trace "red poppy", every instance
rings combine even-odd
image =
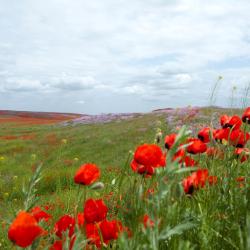
[[[229,123],[230,117],[231,116],[226,115],[222,115],[220,118],[220,123],[222,128],[226,128],[228,123]]]
[[[183,161],[184,161],[186,167],[190,167],[198,165],[198,162],[191,158],[192,157],[186,156],[185,156]]]
[[[246,108],[246,109],[243,114],[242,117],[242,121],[246,123],[250,124],[250,107]]]
[[[51,204],[47,204],[43,206],[44,209],[48,211],[49,210],[53,210],[55,207],[56,206]]]
[[[17,216],[10,226],[8,232],[8,238],[15,244],[19,246],[24,248],[30,246],[36,238],[44,234],[45,234],[45,232],[38,224],[35,218],[30,214],[24,211],[20,211]]]
[[[250,150],[247,148],[236,148],[234,152],[240,159],[241,162],[245,162],[249,157],[250,153]]]
[[[241,118],[239,116],[235,115],[231,117],[228,123],[228,127],[232,128],[234,130],[240,129],[240,128],[242,124]]]
[[[176,140],[177,134],[169,134],[171,135],[167,135],[165,138],[165,148],[170,149],[171,149],[174,144]]]
[[[194,180],[194,185],[196,188],[199,187],[204,187],[209,174],[207,169],[201,169],[197,170],[194,174],[193,172]]]
[[[143,224],[145,228],[154,227],[155,223],[154,222],[149,216],[150,215],[146,214],[143,216]]]
[[[179,163],[183,162],[183,160],[185,156],[185,150],[182,148],[178,150],[174,155],[172,160],[174,161],[178,161]]]
[[[88,199],[85,203],[84,210],[84,216],[86,223],[92,223],[99,222],[105,219],[107,214],[108,210],[107,206],[105,204],[102,199],[96,200],[92,199]]]
[[[110,221],[104,220],[100,223],[100,228],[104,242],[106,242],[110,240],[114,240],[118,238],[119,234],[122,230],[123,229],[122,224],[120,221],[114,220]]]
[[[249,133],[244,133],[243,131],[239,130],[233,130],[232,132],[231,130],[230,137],[230,143],[235,146],[238,147],[243,148],[247,142],[250,138],[250,137]]]
[[[198,132],[198,137],[202,142],[206,143],[210,142],[210,140],[211,128],[207,127],[204,128]]]
[[[100,171],[97,165],[89,163],[82,165],[77,171],[74,177],[74,179],[75,183],[79,184],[88,185],[92,184],[94,182],[99,179],[100,175]]]
[[[101,246],[101,239],[99,233],[99,224],[95,223],[89,223],[91,224],[86,224],[85,228],[86,236],[89,241],[90,244],[92,244],[96,245],[97,248],[100,248]]]
[[[187,140],[187,143],[190,144],[187,148],[187,152],[193,154],[197,154],[206,152],[207,148],[206,144],[199,139],[195,138],[191,138]]]
[[[71,237],[74,233],[75,223],[75,219],[69,215],[64,215],[56,222],[54,227],[55,233],[59,238],[62,238],[64,232],[68,230],[68,236]]]
[[[210,176],[209,175],[208,180],[209,185],[213,185],[217,183],[218,181],[218,177],[216,176]]]
[[[84,225],[85,221],[84,217],[84,213],[78,213],[77,216],[77,220],[79,228],[82,228]]]
[[[131,163],[131,167],[134,172],[138,172],[140,174],[145,174],[152,175],[154,172],[154,168],[160,167],[161,166],[165,166],[166,161],[166,157],[163,153],[160,147],[154,144],[145,144],[138,147],[137,148],[135,152],[133,161]]]
[[[223,140],[228,140],[228,139],[230,132],[230,128],[225,128],[221,129],[217,129],[214,134],[214,138],[216,141],[220,141],[221,142]]]
[[[149,196],[154,194],[155,193],[155,189],[153,188],[149,188],[146,192],[147,195]]]
[[[151,176],[153,175],[155,170],[154,169],[152,166],[148,166],[140,165],[133,160],[130,165],[132,170],[135,172],[139,173],[140,174],[145,174],[147,176]]]
[[[34,207],[31,211],[31,213],[33,216],[37,221],[38,222],[42,220],[43,220],[47,222],[51,217],[51,215],[42,210],[39,206]]]
[[[51,246],[49,250],[63,250],[63,241],[61,240],[57,240],[59,241],[55,241],[53,245]]]
[[[239,176],[241,177],[237,177],[236,180],[238,182],[244,182],[245,181],[245,177],[243,176]]]
[[[194,186],[193,181],[194,177],[192,175],[190,176],[189,176],[184,179],[183,178],[182,184],[185,193],[191,195],[194,191]]]
[[[214,184],[216,179],[216,181],[217,181],[216,177],[212,176],[209,180],[209,176],[208,171],[207,169],[199,169],[183,180],[182,184],[185,192],[187,194],[191,194],[193,193],[195,189],[202,188],[203,188],[208,180],[209,184]]]
[[[61,250],[65,249],[63,247],[63,242],[64,244],[63,240],[58,240],[56,241],[55,241],[53,245],[48,249],[51,250]],[[72,237],[72,240],[71,238],[70,243],[69,250],[72,250],[73,248],[73,247],[76,237]]]
[[[216,130],[216,131],[214,135],[215,140],[223,141],[224,140],[228,141],[228,142],[234,146],[243,148],[244,146],[250,138],[250,134],[249,133],[245,133],[241,130],[237,129],[238,130],[232,130],[229,128],[224,128],[226,129],[222,129]]]
[[[243,188],[245,184],[246,179],[245,178],[244,176],[241,176],[236,178],[236,182],[238,182],[240,188]]]
[[[233,130],[238,129],[241,127],[242,122],[240,117],[236,115],[235,115],[231,117],[231,116],[230,116],[225,115],[221,116],[220,120],[222,128],[232,128]]]

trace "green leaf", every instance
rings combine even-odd
[[[159,235],[159,240],[163,240],[167,241],[166,240],[174,235],[180,235],[185,231],[190,229],[196,227],[196,224],[192,222],[185,222],[187,223],[183,223],[176,226],[172,228],[167,228],[161,232],[160,237]]]

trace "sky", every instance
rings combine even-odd
[[[241,106],[243,96],[250,100],[245,91],[250,82],[250,0],[244,0],[79,0],[0,0],[0,109],[86,113],[91,114],[115,112],[145,112],[160,108],[170,107],[219,105],[224,106]],[[219,76],[223,76],[216,88],[214,102],[209,100]]]

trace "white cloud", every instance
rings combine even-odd
[[[200,96],[205,100],[217,76],[222,74],[228,82],[236,81],[240,89],[249,81],[250,61],[250,2],[243,0],[213,0],[209,1],[195,0],[143,0],[107,0],[103,2],[96,0],[89,1],[51,0],[38,1],[26,0],[20,1],[12,0],[12,2],[2,1],[0,12],[0,35],[1,39],[0,48],[0,91],[8,91],[12,93],[28,91],[39,91],[46,94],[60,91],[71,97],[71,103],[75,103],[77,93],[81,92],[82,98],[87,100],[89,95],[101,97],[108,94],[116,96],[126,95],[132,98],[137,95],[142,107],[145,100],[158,100],[159,105],[185,105],[190,101],[196,104],[204,104]],[[102,107],[108,108],[108,105],[96,105],[90,108],[103,112]],[[227,84],[220,96],[229,96],[230,90]],[[30,99],[31,107],[36,101],[35,96]],[[119,102],[112,105],[119,107]],[[56,92],[54,98],[59,98]],[[72,106],[73,112],[76,106]]]
[[[59,89],[70,91],[81,90],[91,89],[95,87],[97,84],[97,82],[93,77],[89,76],[68,76],[64,74],[60,77],[57,77],[52,79],[50,83],[51,87],[53,87]]]
[[[86,102],[84,100],[80,100],[75,103],[79,104],[85,104]]]
[[[16,92],[23,91],[35,91],[42,90],[46,87],[41,84],[39,80],[22,79],[14,77],[10,78],[8,78],[1,84],[3,92],[4,91],[18,91]]]

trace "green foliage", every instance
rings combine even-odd
[[[152,114],[117,123],[113,122],[107,124],[70,126],[66,127],[54,126],[42,126],[4,128],[4,134],[7,128],[12,135],[21,134],[30,129],[36,135],[35,140],[24,140],[0,141],[0,154],[4,159],[0,161],[1,176],[0,181],[1,192],[0,197],[0,223],[5,226],[0,226],[0,249],[14,249],[13,245],[8,241],[7,236],[8,225],[15,216],[16,212],[21,209],[29,210],[35,204],[42,205],[49,204],[55,206],[50,212],[53,217],[51,225],[63,214],[75,214],[83,211],[84,200],[90,197],[97,198],[105,197],[112,193],[106,201],[111,216],[121,220],[123,224],[131,230],[133,236],[130,238],[127,233],[122,234],[117,241],[112,243],[112,249],[172,249],[176,250],[191,249],[248,249],[250,245],[250,188],[248,180],[242,186],[234,180],[240,176],[245,176],[246,180],[250,178],[250,166],[249,161],[242,163],[233,156],[233,148],[227,145],[218,146],[224,153],[224,160],[218,157],[210,158],[199,156],[194,157],[200,162],[200,166],[209,169],[210,174],[218,176],[218,184],[213,186],[208,185],[203,189],[197,191],[191,197],[184,194],[182,186],[182,179],[190,174],[191,168],[179,168],[177,163],[170,162],[177,147],[177,143],[168,155],[166,168],[157,169],[157,175],[147,179],[132,172],[129,165],[135,148],[143,142],[153,143],[157,129],[161,129],[163,136],[175,128],[165,126],[165,114]],[[80,165],[87,162],[93,162],[100,166],[102,171],[101,181],[104,185],[103,189],[79,187],[73,182],[73,177],[76,170]],[[196,118],[186,123],[187,127],[202,123],[208,124],[210,115],[215,111],[212,109],[204,109],[202,113],[208,117]],[[84,235],[77,231],[74,249],[82,249],[86,243]],[[149,215],[155,225],[151,227],[145,228],[142,221],[145,214]],[[183,128],[180,132],[178,138],[182,143],[188,135],[187,129]],[[41,244],[48,245],[55,239],[47,235]],[[22,188],[23,184],[28,188],[23,195]],[[41,182],[40,167],[41,163],[43,169]],[[154,194],[149,194],[148,189],[154,189]],[[162,140],[159,145],[164,146]],[[65,242],[66,247],[70,242]]]

